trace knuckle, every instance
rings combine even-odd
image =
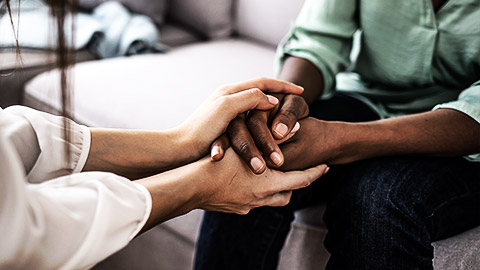
[[[272,80],[270,78],[263,76],[262,76],[258,78],[258,81],[262,82]]]
[[[285,99],[285,105],[284,107],[292,109],[290,110],[294,110],[298,113],[296,114],[304,114],[306,110],[307,112],[308,110],[308,105],[304,98],[300,96],[296,95],[288,95]]]
[[[303,182],[303,184],[302,182],[304,188],[310,186],[311,183],[317,179],[314,176],[310,175],[308,176],[307,176]]]
[[[298,118],[298,114],[296,109],[288,106],[289,107],[286,107],[282,108],[280,112],[283,116],[289,120],[294,120],[295,122]]]
[[[238,141],[237,143],[237,147],[239,152],[245,155],[249,155],[250,153],[250,147],[248,143],[249,142],[242,141]]]
[[[309,186],[311,182],[309,178],[308,180],[304,181],[303,182],[301,185],[302,188],[305,188]]]
[[[276,148],[276,144],[271,140],[267,137],[260,137],[257,139],[257,143],[260,147],[264,154],[268,154],[268,155],[277,150]]]
[[[229,84],[225,84],[221,85],[218,89],[218,91],[224,91],[230,88],[232,86]]]
[[[263,122],[265,121],[261,121],[265,118],[265,111],[255,110],[248,112],[247,120],[253,122]]]
[[[257,198],[258,200],[262,200],[266,199],[272,195],[272,192],[268,190],[265,190],[258,194]]]
[[[227,136],[231,139],[235,139],[239,137],[240,136],[244,136],[246,127],[245,127],[242,119],[238,118],[236,118],[228,125],[227,130]]]
[[[253,88],[249,90],[250,95],[255,99],[259,99],[265,97],[265,94],[258,88]]]
[[[246,121],[246,125],[251,133],[253,135],[256,137],[264,137],[266,132],[268,131],[268,128],[266,123],[257,119],[249,119]]]
[[[298,108],[299,112],[300,115],[305,116],[303,115],[308,115],[309,111],[309,107],[304,98],[300,96],[294,96],[293,100],[295,100],[291,103],[294,103],[296,108]]]
[[[229,107],[230,100],[229,96],[222,96],[218,98],[216,102],[216,107],[221,111],[223,111]]]

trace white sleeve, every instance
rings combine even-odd
[[[64,138],[64,118],[41,112],[27,107],[19,106],[13,106],[3,110],[0,124],[5,130],[9,131],[7,135],[12,140],[17,151],[21,157],[30,182],[40,182],[62,176],[81,171],[86,162],[90,148],[90,130],[86,127],[69,120],[69,128],[70,138],[67,143]],[[65,159],[65,145],[70,146],[70,159]],[[33,166],[27,165],[33,161]]]
[[[26,182],[21,160],[7,136],[0,129],[0,169],[2,173],[0,181],[0,240],[0,269],[87,269],[123,247],[135,236],[144,225],[151,211],[151,198],[149,192],[143,187],[122,177],[108,173],[84,173],[74,174],[38,184],[30,184]]]

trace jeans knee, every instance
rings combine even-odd
[[[426,197],[424,193],[425,188],[419,188],[415,175],[409,166],[410,162],[407,162],[403,159],[387,158],[383,159],[367,161],[353,165],[349,168],[351,172],[346,179],[341,179],[346,182],[339,191],[328,203],[327,211],[324,218],[326,222],[333,219],[340,219],[344,222],[351,223],[354,227],[365,226],[369,226],[370,230],[376,227],[384,227],[386,224],[397,223],[399,219],[416,219],[425,214],[422,207]]]

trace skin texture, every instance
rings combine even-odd
[[[360,123],[332,122],[319,120],[311,117],[300,121],[302,127],[291,140],[280,146],[285,156],[285,162],[281,169],[283,170],[302,169],[316,164],[325,163],[330,165],[343,164],[374,157],[402,155],[418,155],[446,157],[451,156],[461,156],[480,152],[480,126],[472,119],[460,112],[448,109],[440,109],[435,111],[389,119]],[[451,123],[458,123],[452,133]]]
[[[466,114],[455,110],[443,109],[384,120],[360,123],[328,122],[310,118],[303,120],[306,101],[301,102],[297,99],[287,99],[287,94],[276,107],[288,107],[287,111],[275,108],[269,112],[250,113],[254,115],[246,120],[244,125],[238,124],[229,126],[230,141],[233,147],[246,162],[266,148],[262,145],[275,143],[273,139],[264,133],[270,132],[275,137],[276,119],[289,119],[280,121],[286,124],[289,131],[295,122],[299,120],[301,128],[290,141],[280,147],[285,159],[280,166],[281,169],[298,169],[321,163],[332,164],[343,164],[359,160],[375,157],[401,155],[419,155],[453,157],[480,152],[480,125]],[[291,81],[303,86],[305,90],[302,95],[307,101],[311,102],[322,93],[323,81],[321,73],[315,66],[306,60],[294,57],[289,57],[283,67],[279,78]],[[266,158],[269,167],[279,168],[278,164]],[[271,122],[267,121],[276,113]],[[269,113],[273,114],[265,117]]]
[[[229,123],[239,115],[250,110],[270,110],[279,102],[276,98],[263,94],[267,90],[274,93],[302,94],[303,89],[293,84],[276,80],[262,78],[241,83],[223,86],[205,101],[190,118],[177,128],[167,131],[141,131],[106,129],[91,129],[91,148],[84,171],[108,171],[134,179],[149,190],[152,198],[152,212],[142,232],[166,220],[186,213],[193,209],[201,209],[242,214],[246,214],[253,208],[263,206],[282,206],[289,202],[292,190],[305,187],[325,173],[327,165],[320,165],[304,171],[283,172],[270,169],[266,169],[262,175],[254,174],[232,150],[222,151],[222,161],[214,162],[207,156],[212,142],[226,131]]]

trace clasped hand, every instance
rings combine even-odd
[[[277,95],[279,102],[275,107],[269,110],[252,110],[247,115],[243,114],[234,119],[229,125],[226,133],[211,145],[211,156],[213,160],[221,160],[225,149],[231,145],[236,152],[249,166],[252,171],[261,175],[268,167],[285,171],[292,170],[299,170],[330,161],[335,159],[332,145],[333,141],[327,134],[331,130],[327,128],[328,123],[308,116],[310,108],[301,96],[295,94]]]
[[[186,134],[188,143],[199,158],[208,154],[209,150],[214,153],[213,160],[204,158],[197,163],[199,170],[196,183],[200,183],[202,198],[196,207],[209,210],[239,213],[244,214],[253,208],[266,205],[275,206],[285,205],[289,202],[292,190],[305,187],[325,173],[327,166],[314,164],[310,169],[299,171],[288,171],[282,172],[268,167],[261,153],[255,146],[254,140],[259,145],[262,152],[267,154],[277,167],[283,164],[284,158],[277,143],[287,140],[293,136],[299,127],[297,120],[308,115],[308,107],[305,103],[298,111],[296,103],[303,100],[300,95],[304,89],[291,83],[270,79],[265,78],[229,85],[220,88],[197,109],[178,129],[176,134]],[[273,120],[274,126],[274,136],[268,129],[266,122],[272,112],[279,112]],[[237,154],[233,151],[227,150],[228,140],[225,134],[229,134]],[[277,95],[277,97],[264,94],[264,90]],[[248,160],[249,167],[245,166],[241,159]],[[248,137],[248,130],[252,131],[253,137]],[[251,126],[247,131],[245,124]],[[250,142],[243,143],[244,138]],[[278,106],[280,102],[282,98],[282,106]],[[266,124],[256,124],[261,121]],[[253,173],[250,168],[255,168]],[[287,94],[284,98],[281,94]]]

